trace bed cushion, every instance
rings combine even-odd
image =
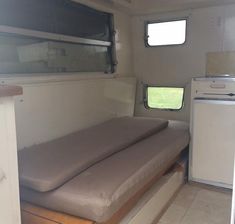
[[[180,122],[170,122],[169,126],[165,129],[157,134],[151,136],[142,141],[137,143],[122,151],[96,164],[80,174],[61,187],[53,191],[45,193],[38,192],[25,188],[21,188],[21,195],[22,199],[53,210],[81,217],[100,223],[106,221],[130,198],[146,184],[150,180],[160,172],[162,166],[168,163],[178,156],[180,153],[189,143],[189,137],[188,126]]]
[[[69,135],[62,138],[28,148],[19,152],[19,162],[20,184],[26,187],[42,192],[52,190],[60,186],[70,179],[77,175],[88,167],[112,154],[121,150],[140,140],[157,132],[167,127],[168,121],[159,119],[155,119],[126,117],[121,117],[110,120],[101,124]]]

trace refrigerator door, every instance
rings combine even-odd
[[[233,194],[232,199],[231,214],[231,220],[230,224],[235,224],[235,167],[234,165],[233,180]]]
[[[199,100],[195,99],[193,103],[192,138],[193,139],[191,157],[191,177],[193,180],[218,186],[232,188],[233,178],[233,170],[235,146],[235,101],[223,100],[205,100],[207,99]]]

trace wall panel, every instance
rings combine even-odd
[[[190,98],[190,82],[192,77],[201,76],[205,76],[206,72],[206,56],[208,52],[234,51],[235,47],[235,28],[235,5],[227,5],[215,7],[203,8],[185,11],[179,11],[168,13],[156,14],[152,14],[141,16],[134,16],[132,19],[132,24],[133,28],[132,33],[133,38],[134,60],[134,70],[139,82],[155,85],[175,86],[186,87],[185,106],[182,111],[174,112],[155,110],[149,110],[145,109],[142,100],[142,88],[140,83],[139,85],[137,94],[136,115],[161,117],[170,119],[189,120]],[[179,46],[158,47],[146,48],[144,44],[144,24],[146,20],[152,20],[181,18],[186,16],[188,19],[188,28],[187,41],[185,45]]]

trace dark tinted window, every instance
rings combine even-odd
[[[81,4],[66,0],[0,0],[0,26],[7,26],[7,32],[5,27],[1,27],[0,40],[0,74],[25,73],[76,72],[98,72],[113,73],[114,71],[116,62],[115,57],[115,50],[113,26],[113,15],[105,12],[99,11]],[[22,30],[13,28],[22,28],[28,31]],[[30,32],[32,31],[41,31],[39,32]]]
[[[35,0],[0,0],[0,25],[4,25],[16,27],[41,31],[48,32],[55,32],[55,17],[54,10],[55,0],[39,0],[41,1]]]
[[[112,29],[111,24],[111,14],[99,11],[75,2],[63,0],[0,0],[0,25],[4,25],[47,32],[60,34],[79,37],[99,40],[110,41]]]
[[[81,37],[85,38],[101,40],[108,41],[110,40],[110,15],[106,13],[100,12],[77,3],[70,2],[65,4],[63,0],[58,0],[56,11],[56,28],[58,33],[68,35]]]

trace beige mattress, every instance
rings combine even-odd
[[[21,188],[21,196],[23,200],[45,207],[49,209],[89,219],[100,223],[106,221],[130,198],[138,191],[151,179],[159,173],[163,165],[171,161],[189,144],[189,136],[188,125],[181,122],[170,122],[168,127],[160,132],[145,139],[131,146],[124,150],[119,152],[89,168],[59,188],[50,192],[42,193],[25,188]]]
[[[70,179],[97,162],[153,134],[167,127],[169,121],[158,119],[156,119],[125,117],[116,118],[99,125],[77,132],[56,140],[25,149],[19,152],[19,161],[20,183],[23,186],[42,192],[52,190],[60,186]]]

